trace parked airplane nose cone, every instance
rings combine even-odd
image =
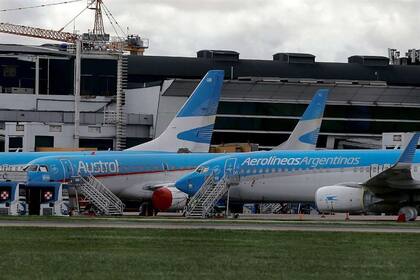
[[[188,178],[182,177],[182,178],[177,181],[176,180],[175,186],[177,189],[181,191],[189,194],[187,184]]]
[[[152,199],[153,207],[162,211],[169,209],[171,207],[173,198],[172,195],[171,191],[167,188],[161,188],[153,192]]]

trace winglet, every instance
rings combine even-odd
[[[224,70],[210,70],[204,77],[166,129],[159,137],[149,142],[133,147],[127,150],[144,151],[150,151],[173,152],[183,151],[198,152],[208,152],[212,135],[224,77]]]
[[[398,163],[406,163],[411,164],[413,161],[417,146],[418,143],[420,138],[420,132],[414,132],[416,133],[412,133],[412,136],[410,140],[404,149],[398,161]]]
[[[329,89],[320,89],[316,91],[316,92],[311,102],[308,106],[303,115],[290,136],[287,141],[274,148],[273,150],[315,150],[318,138],[323,116],[326,103],[329,93]]]

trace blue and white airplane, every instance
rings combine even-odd
[[[190,195],[194,195],[210,175],[216,180],[235,178],[238,184],[230,187],[230,199],[243,202],[281,202],[285,201],[294,202],[316,202],[318,209],[322,212],[334,211],[339,212],[380,212],[396,213],[399,209],[410,219],[417,217],[417,209],[420,204],[420,152],[416,153],[416,146],[419,141],[420,133],[415,133],[404,151],[396,150],[331,150],[309,151],[278,151],[231,154],[207,161],[199,166],[194,172],[184,176],[175,183],[176,188]]]
[[[150,152],[171,152],[175,153],[182,149],[192,152],[203,152],[207,153],[209,150],[211,138],[222,87],[224,76],[224,71],[220,70],[211,70],[204,77],[164,132],[157,138],[149,142],[133,147],[121,152],[101,151],[103,152],[93,152],[99,154],[120,154]],[[92,152],[33,152],[11,153],[0,153],[0,172],[15,171],[21,170],[25,167],[27,163],[37,158],[48,156],[71,155],[86,156],[92,154]]]
[[[55,182],[67,182],[74,176],[83,176],[93,175],[118,196],[123,199],[134,200],[152,200],[155,208],[160,210],[183,209],[188,195],[177,190],[173,185],[177,179],[193,170],[199,165],[207,160],[225,156],[225,154],[213,154],[197,153],[181,154],[161,153],[125,154],[111,155],[102,153],[102,154],[79,156],[56,156],[39,158],[30,162],[25,170],[28,171],[29,185],[43,185]],[[319,131],[320,122],[328,94],[328,90],[318,90],[304,114],[303,120],[296,126],[305,134],[314,130]],[[308,141],[308,137],[304,137],[303,147],[300,141],[301,135],[293,133],[289,139],[294,139],[297,148],[314,148],[317,140],[317,134]]]

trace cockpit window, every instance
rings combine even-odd
[[[29,165],[23,169],[25,170],[23,171],[38,171],[39,167],[39,165]]]
[[[48,172],[48,167],[44,165],[41,165],[39,169],[40,172]]]
[[[196,171],[196,172],[200,174],[202,173],[206,173],[209,169],[210,168],[203,166],[201,166],[197,168]]]

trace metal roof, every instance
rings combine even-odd
[[[379,86],[363,85],[322,84],[295,83],[241,81],[233,80],[231,81],[225,81],[222,90],[222,100],[227,101],[244,101],[267,102],[287,102],[308,103],[312,98],[315,91],[321,88],[328,88],[331,90],[328,101],[329,104],[362,105],[375,106],[391,106],[420,107],[420,87],[414,87]],[[194,80],[176,79],[164,93],[165,96],[189,96],[200,81]]]
[[[65,51],[61,51],[58,49],[58,45],[50,45],[50,44],[39,46],[29,46],[13,44],[0,44],[0,53],[3,54],[27,54],[46,55],[50,55],[57,56],[55,55],[64,56],[71,56],[73,55]]]
[[[272,60],[260,60],[240,59],[237,61],[224,61],[200,58],[182,57],[154,56],[129,56],[128,61],[128,68],[129,82],[144,82],[168,78],[198,79],[204,76],[207,71],[213,69],[220,69],[225,71],[225,78],[231,78],[235,79],[246,76],[263,77],[295,78],[299,79],[340,80],[346,80],[385,81],[388,85],[405,86],[420,86],[420,65],[397,65],[375,66],[352,63],[340,63],[318,62],[310,64],[302,63],[292,64],[282,63]]]
[[[128,82],[134,84],[139,83],[159,81],[170,78],[199,79],[204,76],[207,71],[213,69],[220,69],[225,71],[225,78],[237,79],[241,77],[275,77],[279,78],[329,80],[366,81],[383,81],[392,86],[420,86],[420,65],[367,65],[355,63],[332,63],[326,62],[304,63],[284,63],[274,60],[253,60],[249,59],[225,60],[206,58],[157,56],[128,56]],[[67,52],[59,50],[59,45],[28,46],[8,44],[0,44],[0,54],[33,54],[65,56],[72,55]],[[370,58],[367,56],[358,56],[362,58]]]

